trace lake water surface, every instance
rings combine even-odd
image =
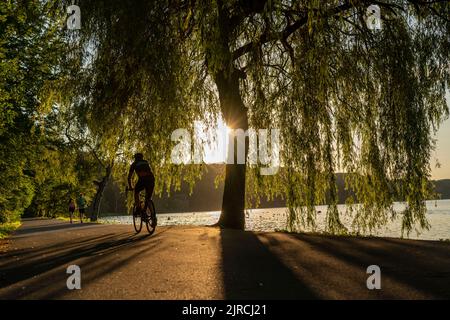
[[[450,239],[450,200],[440,200],[436,201],[427,201],[427,218],[431,226],[430,230],[414,230],[410,233],[408,238],[414,239],[433,240]],[[246,230],[259,231],[268,231],[285,230],[287,227],[287,208],[263,208],[261,209],[251,209],[247,211],[246,218]],[[173,225],[210,225],[217,222],[220,214],[219,210],[208,212],[175,213],[165,214],[158,214],[158,225],[164,226]],[[375,236],[396,237],[401,237],[401,217],[399,214],[396,219],[390,222],[384,227],[371,234]],[[132,219],[130,215],[127,216],[112,216],[100,218],[100,222],[111,223],[132,224]],[[321,212],[317,214],[317,225],[316,232],[323,232],[327,206],[318,206],[317,210]],[[346,227],[350,227],[351,219],[344,215],[346,207],[340,204],[339,209],[342,213],[341,218]],[[401,210],[405,205],[401,203],[396,203],[393,207],[397,210]],[[302,231],[315,231],[313,230],[303,229]]]

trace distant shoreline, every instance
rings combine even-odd
[[[423,240],[448,240],[450,237],[450,200],[437,200],[438,206],[434,206],[435,200],[427,201],[427,206],[430,213],[426,215],[431,227],[429,230],[419,230],[413,229],[409,235],[404,234],[404,238]],[[293,231],[288,229],[286,208],[261,208],[249,210],[248,214],[246,214],[246,231],[279,232]],[[218,221],[220,215],[220,211],[197,211],[199,212],[159,213],[158,225],[162,226],[199,226],[212,225]],[[339,205],[338,208],[341,212],[341,221],[346,226],[349,233],[359,236],[369,236],[401,238],[402,234],[401,229],[401,215],[398,215],[396,219],[388,221],[386,225],[372,231],[373,232],[361,231],[358,233],[356,229],[352,228],[352,218],[345,214],[345,205]],[[326,235],[326,206],[318,206],[317,209],[321,211],[316,216],[316,228],[307,227],[298,225],[295,231],[301,233]],[[100,222],[107,224],[132,224],[132,220],[131,215],[104,215],[99,217]],[[395,203],[396,211],[402,208],[403,203]]]
[[[198,210],[184,211],[162,212],[158,212],[158,214],[181,214],[204,213],[208,213],[221,211],[219,207],[217,210]],[[285,206],[277,206],[273,207],[259,207],[247,209],[244,210],[252,210],[275,209],[279,209],[288,208]],[[101,213],[100,215],[101,217],[106,216],[125,216],[130,215],[125,212],[121,213],[111,213],[105,212],[107,213]],[[449,199],[431,199],[425,201],[433,203],[437,201],[450,201],[450,197]],[[397,201],[396,201],[392,203],[395,204],[404,204],[407,202]],[[326,204],[319,204],[321,205],[316,205],[316,207],[324,207],[329,206]],[[347,206],[347,204],[343,203],[339,203],[338,206]],[[355,203],[354,206],[361,205],[361,203]],[[157,206],[157,211],[159,211]]]

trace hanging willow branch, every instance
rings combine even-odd
[[[83,15],[83,27],[71,50],[83,61],[91,56],[91,63],[78,63],[77,78],[72,94],[84,106],[92,133],[115,136],[122,127],[129,154],[135,148],[147,149],[160,180],[169,188],[179,184],[181,175],[186,173],[191,180],[198,178],[202,169],[194,166],[183,168],[170,164],[171,132],[177,128],[192,128],[194,120],[203,120],[212,125],[220,112],[215,74],[240,71],[240,93],[246,108],[250,128],[280,128],[282,137],[281,157],[283,166],[276,177],[260,177],[257,168],[248,169],[247,195],[249,199],[261,194],[282,196],[287,200],[291,227],[313,225],[316,220],[316,205],[329,204],[326,221],[328,232],[339,233],[344,231],[337,205],[336,172],[346,172],[346,186],[355,193],[347,201],[361,204],[352,208],[353,227],[358,233],[374,230],[396,215],[393,209],[393,201],[407,201],[406,209],[402,212],[403,230],[408,232],[417,224],[423,228],[427,227],[425,201],[430,195],[430,158],[433,147],[432,137],[439,124],[448,114],[444,90],[449,83],[450,13],[448,1],[281,1],[124,1],[116,2],[79,0]],[[382,30],[374,31],[367,28],[364,18],[368,6],[376,2],[381,8]]]

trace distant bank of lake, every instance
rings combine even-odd
[[[412,239],[433,240],[450,239],[450,200],[427,201],[428,220],[431,225],[430,230],[413,230],[410,234],[408,238]],[[247,211],[246,220],[246,230],[257,231],[273,231],[286,229],[287,213],[286,208],[263,208],[259,209],[251,209]],[[176,213],[158,214],[158,225],[164,226],[171,225],[210,225],[217,222],[220,214],[219,210],[208,212]],[[401,237],[401,217],[399,214],[396,219],[370,235],[388,237]],[[121,216],[110,216],[100,218],[100,221],[109,223],[132,224],[132,218],[128,215]],[[318,206],[317,225],[316,232],[323,232],[327,206]],[[342,214],[343,224],[349,227],[352,220]],[[404,207],[404,203],[395,203],[394,208],[399,211]],[[345,205],[338,205],[339,209],[343,214],[346,208]],[[305,229],[301,231],[311,232],[315,230]]]

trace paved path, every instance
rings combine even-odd
[[[417,241],[382,238],[373,239],[295,235],[280,233],[258,233],[226,230],[210,227],[160,227],[150,238],[143,232],[139,235],[135,235],[130,225],[71,224],[59,220],[32,219],[23,221],[23,226],[7,241],[0,244],[0,299],[241,299],[302,299],[347,299],[450,298],[450,242]],[[379,265],[382,273],[381,290],[368,290],[366,286],[366,268],[373,264]],[[73,264],[81,267],[81,290],[68,290],[66,286],[66,268]]]

